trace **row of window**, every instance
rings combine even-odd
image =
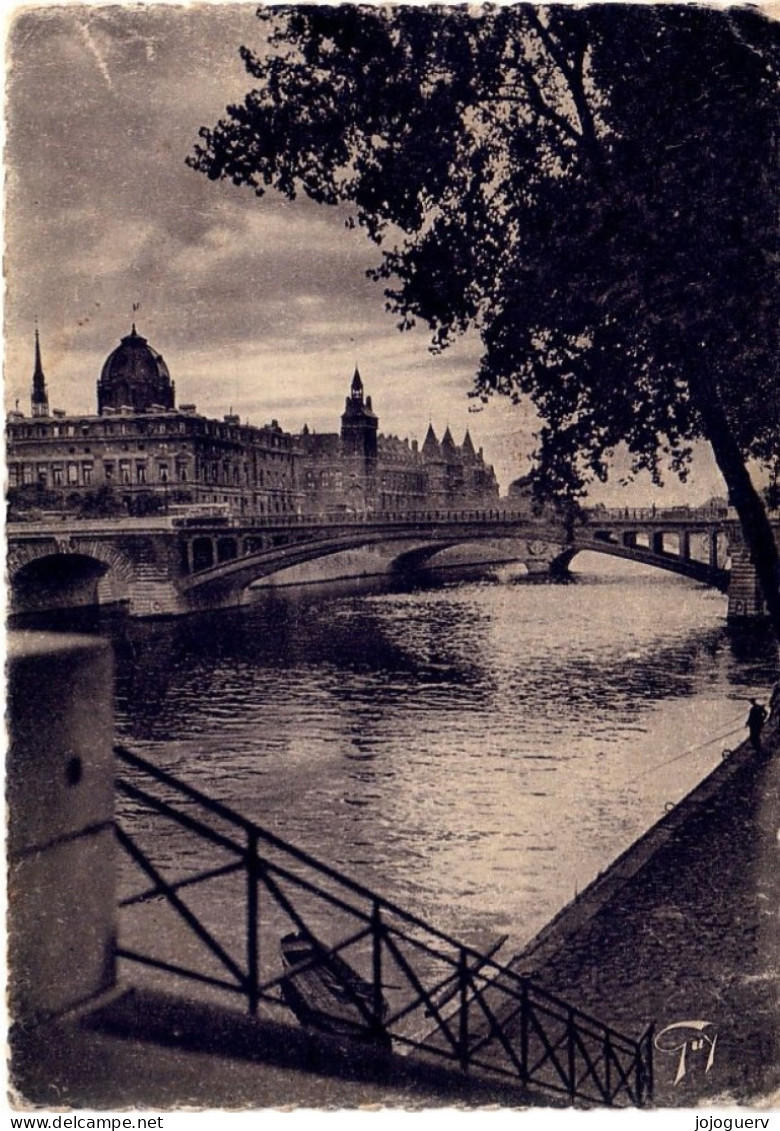
[[[27,486],[38,483],[44,486],[91,486],[95,476],[95,466],[93,461],[64,460],[50,463],[9,463],[8,474],[10,487]],[[103,479],[106,483],[141,484],[152,482],[163,484],[171,482],[186,483],[192,479],[190,469],[186,461],[156,461],[154,480],[150,478],[149,460],[129,459],[102,460]],[[202,465],[196,478],[202,482],[240,487],[242,468],[226,462]],[[257,471],[257,486],[279,489],[290,488],[293,484],[293,477],[279,470],[265,470],[260,467]],[[252,486],[249,465],[243,464],[243,484]]]
[[[255,465],[253,470],[247,462],[240,466],[229,461],[200,462],[198,477],[201,481],[214,484],[219,483],[236,486],[244,485],[249,486],[287,487],[294,483],[294,477],[281,469],[264,469]],[[251,476],[254,469],[254,484]]]
[[[272,456],[281,449],[290,449],[293,437],[282,432],[261,431],[254,436],[242,433],[234,427],[227,428],[219,422],[178,420],[146,422],[101,419],[96,421],[78,423],[69,421],[25,424],[11,423],[7,429],[10,441],[25,439],[40,439],[83,436],[139,436],[206,435],[251,445],[253,439],[263,447],[272,449]]]
[[[94,465],[92,461],[65,461],[52,463],[24,464],[10,463],[8,469],[9,487],[28,486],[37,483],[43,486],[92,486],[94,479]],[[124,459],[117,461],[102,461],[103,479],[108,484],[116,482],[125,485],[147,483],[147,462]],[[168,463],[159,462],[156,469],[156,482],[165,484],[171,481],[171,468]],[[177,463],[175,469],[177,483],[187,483],[191,477],[186,463]]]

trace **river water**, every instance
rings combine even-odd
[[[743,739],[748,695],[766,696],[778,672],[777,651],[767,634],[726,627],[724,597],[681,578],[583,554],[573,584],[466,582],[406,592],[346,594],[324,589],[261,602],[252,608],[156,625],[124,623],[109,628],[117,656],[117,724],[120,739],[140,754],[459,938],[509,936],[516,949],[718,763],[724,750]]]

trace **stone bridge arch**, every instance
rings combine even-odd
[[[128,601],[134,577],[133,563],[111,543],[100,539],[83,539],[66,535],[40,541],[16,543],[8,548],[7,571],[12,613],[53,609],[115,604]]]

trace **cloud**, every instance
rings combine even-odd
[[[535,424],[532,413],[499,400],[477,414],[467,397],[479,359],[479,342],[470,336],[437,358],[429,354],[426,328],[399,334],[380,287],[365,276],[381,255],[362,233],[344,228],[345,210],[320,207],[303,198],[292,203],[272,193],[259,199],[249,190],[211,181],[185,166],[202,124],[211,125],[252,85],[237,54],[240,43],[257,44],[261,30],[252,5],[70,5],[23,9],[14,19],[8,39],[5,354],[6,405],[29,406],[34,321],[38,317],[52,403],[77,412],[95,411],[95,381],[106,356],[129,329],[135,303],[139,330],[164,354],[176,381],[178,401],[195,401],[201,410],[219,417],[231,407],[257,424],[273,417],[292,430],[307,422],[321,431],[336,431],[352,371],[358,362],[385,432],[422,438],[431,420],[440,435],[448,423],[459,440],[467,426],[506,482],[527,471]]]

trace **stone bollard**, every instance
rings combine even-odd
[[[114,759],[113,754],[113,666],[110,645],[94,638],[19,631],[8,635],[7,757],[9,1000],[12,1018],[19,1023],[52,1016],[91,999],[115,983],[115,842],[113,830]]]

